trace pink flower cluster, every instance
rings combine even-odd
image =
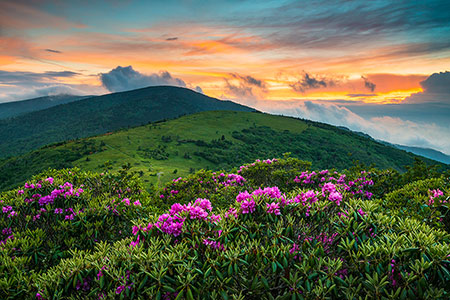
[[[241,166],[237,172],[239,173],[243,172],[241,171],[250,168],[248,167],[254,166],[258,163],[262,163],[260,162],[267,164],[271,164],[278,161],[278,160],[274,158],[272,159],[267,159],[262,161],[258,159],[253,163]]]
[[[13,209],[11,206],[4,206],[2,207],[2,211],[4,214],[8,214],[7,218],[11,218],[17,215],[17,214]]]
[[[283,205],[285,205],[286,201],[284,197],[281,193],[278,187],[267,187],[263,189],[260,188],[254,191],[250,194],[248,191],[242,192],[237,195],[236,200],[240,204],[241,208],[241,213],[246,214],[253,213],[256,208],[256,204],[253,197],[264,197],[270,199],[275,199]],[[278,214],[280,213],[279,209],[280,207],[278,203],[273,203],[275,204],[267,206],[267,213],[273,213]]]
[[[280,207],[279,203],[271,202],[273,203],[266,203],[267,213],[271,214],[280,215]]]
[[[336,185],[335,185],[332,183],[327,183],[323,185],[322,190],[322,196],[325,197],[328,195],[328,199],[333,202],[334,202],[339,206],[343,198],[341,193],[336,190]]]
[[[433,189],[435,190],[429,190],[429,196],[428,205],[430,206],[434,204],[436,199],[444,195],[442,191],[438,189]],[[441,198],[440,203],[447,203],[447,200],[442,200]]]
[[[211,202],[207,199],[198,198],[194,203],[189,203],[184,205],[176,203],[171,206],[169,213],[163,214],[158,217],[158,221],[154,224],[150,223],[145,227],[139,226],[133,226],[132,230],[134,235],[138,235],[139,231],[147,232],[154,227],[159,228],[162,232],[176,236],[179,236],[183,231],[183,226],[186,219],[187,218],[194,220],[208,221],[214,223],[219,222],[221,218],[220,215],[209,214],[212,209]]]
[[[203,244],[204,244],[210,247],[211,249],[224,251],[226,247],[219,242],[207,239],[203,239]]]
[[[359,194],[368,199],[369,199],[374,195],[365,189],[369,186],[372,186],[374,183],[372,179],[370,179],[371,174],[366,172],[362,173],[362,177],[355,179],[357,180],[346,182],[346,174],[341,174],[337,180],[328,170],[324,170],[317,173],[313,171],[310,173],[307,171],[302,172],[301,175],[297,176],[293,179],[293,182],[303,185],[309,185],[322,183],[326,181],[325,185],[330,184],[334,184],[338,186],[341,186],[344,191],[349,191],[353,195]],[[334,175],[338,175],[338,173],[334,171]]]

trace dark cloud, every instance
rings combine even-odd
[[[4,71],[0,70],[0,83],[7,84],[22,84],[20,83],[29,84],[38,83],[59,78],[66,77],[72,77],[80,74],[75,72],[69,71],[50,71],[42,73],[27,72],[17,71]]]
[[[450,95],[450,72],[446,70],[446,72],[435,73],[428,77],[425,81],[421,82],[421,86],[423,87],[424,91],[424,92],[431,93],[441,93]]]
[[[196,86],[194,90],[199,93],[205,94],[204,93],[201,87],[200,86]]]
[[[251,76],[247,75],[242,75],[234,73],[230,73],[231,79],[225,78],[225,92],[226,94],[235,98],[247,100],[255,100],[256,96],[261,95],[267,92],[267,85],[263,80],[257,79]]]
[[[63,53],[61,51],[50,49],[44,49],[45,51],[53,53],[59,53],[57,54]]]
[[[246,76],[242,76],[238,74],[234,73],[233,73],[229,75],[249,85],[252,85],[258,87],[262,89],[266,89],[266,83],[262,80],[260,80],[248,75]]]
[[[377,94],[366,94],[360,93],[362,94],[346,94],[346,96],[354,98],[359,97],[370,97],[377,96]]]
[[[372,81],[371,83],[368,78],[364,76],[361,76],[361,77],[364,81],[364,86],[372,92],[374,92],[374,91],[376,87],[376,83],[375,85]]]
[[[324,88],[328,86],[334,86],[335,84],[334,80],[323,78],[318,78],[311,75],[305,72],[304,73],[304,74],[302,78],[301,78],[296,82],[292,84],[290,84],[290,87],[292,87],[294,91],[303,93],[307,90],[312,89]]]
[[[173,41],[178,40],[178,37],[169,37],[171,38],[166,38],[166,41]]]
[[[131,90],[150,86],[167,85],[186,87],[186,83],[181,79],[173,77],[168,71],[162,71],[157,74],[146,75],[134,70],[131,66],[123,67],[119,66],[107,73],[100,73],[100,79],[103,86],[112,92],[117,92]]]
[[[330,0],[318,0],[313,2],[291,1],[269,10],[260,9],[251,16],[245,13],[233,15],[232,20],[242,28],[250,28],[261,33],[264,39],[280,48],[307,49],[320,49],[334,54],[333,50],[340,49],[350,49],[354,53],[358,52],[364,53],[367,49],[385,47],[392,47],[389,53],[383,52],[383,55],[400,57],[428,55],[439,52],[450,50],[450,44],[447,38],[450,34],[450,19],[448,15],[450,8],[450,1],[438,0],[428,0],[425,6],[415,1],[391,1],[387,0],[373,1],[364,1],[350,0],[346,1]]]
[[[423,89],[423,92],[413,94],[409,97],[405,99],[407,103],[436,103],[441,104],[450,105],[450,71],[444,71],[446,72],[434,73],[425,80],[420,83]]]

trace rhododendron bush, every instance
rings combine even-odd
[[[37,178],[26,186],[3,195],[2,218],[4,229],[1,248],[4,275],[0,282],[0,298],[61,299],[360,299],[448,299],[450,295],[450,236],[445,225],[449,195],[448,178],[442,177],[420,189],[408,189],[409,185],[399,187],[383,199],[372,193],[379,177],[376,171],[354,171],[343,174],[333,170],[311,171],[307,163],[289,159],[261,160],[228,173],[223,172],[201,171],[186,178],[178,178],[164,186],[152,196],[146,195],[132,177],[124,173],[106,181],[101,175],[78,175],[71,179],[55,174],[41,179]],[[73,237],[71,227],[93,208],[106,219],[86,219],[81,231],[77,231],[83,241]],[[25,246],[49,238],[47,250],[35,255],[25,255]],[[406,193],[430,209],[404,214],[410,202],[401,196]],[[47,223],[36,226],[32,218],[40,213]],[[91,226],[100,226],[102,230],[93,242]],[[59,249],[65,249],[63,259],[53,257]],[[44,192],[33,198],[37,183]],[[385,200],[395,198],[395,205],[386,205]],[[29,275],[20,274],[19,270],[30,271]],[[17,217],[23,217],[21,223],[14,223]],[[45,224],[50,224],[53,231],[45,229]],[[104,221],[113,215],[113,222]]]

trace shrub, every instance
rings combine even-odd
[[[95,252],[73,251],[73,258],[64,261],[37,277],[35,286],[38,293],[44,297],[98,298],[113,299],[117,298],[144,299],[152,297],[158,299],[208,299],[236,297],[240,299],[356,299],[362,294],[371,299],[448,299],[450,291],[449,236],[446,232],[434,229],[416,220],[383,214],[382,206],[374,202],[357,199],[338,184],[324,183],[319,190],[298,190],[286,195],[275,187],[259,189],[252,193],[238,193],[234,204],[216,216],[209,200],[199,199],[186,205],[174,204],[167,213],[151,219],[149,223],[137,224],[133,227],[134,238],[116,242],[112,248],[98,243]]]

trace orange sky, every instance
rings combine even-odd
[[[218,1],[214,4],[169,2],[151,7],[143,0],[104,6],[102,0],[76,5],[64,2],[42,0],[27,4],[13,1],[1,1],[0,9],[0,70],[6,72],[30,72],[37,73],[70,71],[77,73],[69,77],[40,79],[39,84],[60,84],[72,86],[85,93],[106,93],[98,74],[108,72],[118,66],[130,66],[144,75],[156,74],[161,71],[167,71],[174,77],[183,80],[188,87],[200,86],[204,93],[214,97],[241,100],[253,99],[274,100],[300,99],[361,101],[371,103],[397,103],[409,96],[422,90],[420,83],[433,73],[445,70],[445,66],[450,66],[450,46],[430,39],[433,27],[447,28],[447,24],[422,19],[422,15],[414,15],[414,6],[403,4],[397,7],[391,3],[367,4],[365,15],[361,15],[361,9],[355,1],[336,7],[326,1],[322,3],[323,7],[301,6],[289,1],[282,5],[251,2],[230,4],[225,1]],[[394,14],[401,9],[417,20],[417,24]],[[430,34],[424,30],[414,32],[424,21]],[[244,79],[261,81],[263,88]]]

